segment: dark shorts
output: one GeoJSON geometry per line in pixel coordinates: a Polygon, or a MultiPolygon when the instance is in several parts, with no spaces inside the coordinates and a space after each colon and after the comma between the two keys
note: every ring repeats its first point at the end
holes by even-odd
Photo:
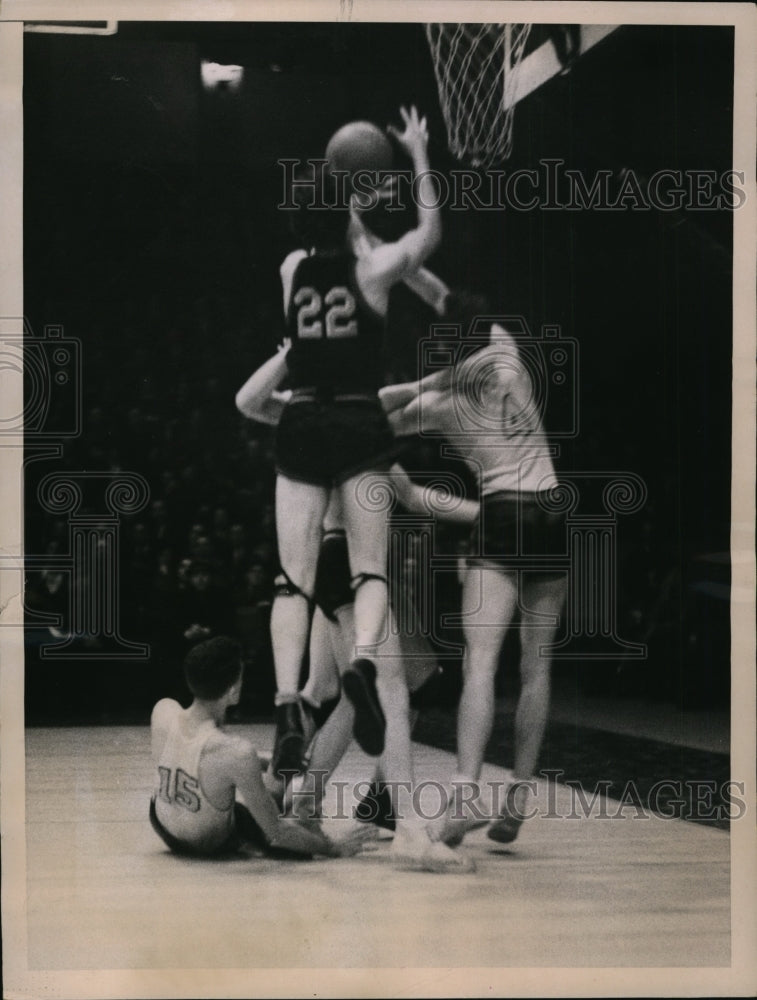
{"type": "Polygon", "coordinates": [[[228,840],[211,852],[204,851],[173,836],[161,823],[157,816],[154,797],[149,805],[149,819],[154,831],[173,853],[189,857],[225,857],[237,854],[247,848],[252,848],[269,857],[281,859],[301,859],[308,856],[271,846],[262,830],[245,806],[240,803],[234,803],[234,817],[233,828],[228,840]]]}
{"type": "Polygon", "coordinates": [[[290,479],[329,488],[340,485],[353,476],[372,470],[380,471],[388,469],[400,451],[378,398],[367,397],[350,401],[306,398],[295,398],[286,406],[278,425],[276,435],[276,466],[278,472],[290,479]]]}
{"type": "Polygon", "coordinates": [[[565,513],[548,510],[540,494],[508,492],[487,494],[482,498],[480,517],[471,534],[467,562],[469,566],[487,567],[507,572],[522,570],[538,570],[542,579],[563,577],[567,569],[568,542],[565,513]]]}
{"type": "Polygon", "coordinates": [[[325,533],[322,541],[317,564],[314,592],[314,600],[330,621],[336,621],[335,614],[338,609],[354,603],[354,592],[351,586],[351,575],[346,537],[345,532],[341,530],[334,530],[325,533]]]}

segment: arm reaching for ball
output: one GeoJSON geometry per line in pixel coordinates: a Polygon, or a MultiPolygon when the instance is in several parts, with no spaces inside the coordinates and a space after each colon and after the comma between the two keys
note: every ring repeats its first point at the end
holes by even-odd
{"type": "MultiPolygon", "coordinates": [[[[441,214],[427,155],[428,133],[425,118],[419,118],[416,107],[400,109],[404,124],[403,132],[392,126],[388,130],[413,161],[414,174],[418,180],[417,225],[395,242],[383,243],[372,248],[356,263],[356,275],[360,289],[373,309],[380,315],[386,315],[387,297],[391,286],[417,270],[438,247],[441,237],[441,214]]],[[[359,211],[359,204],[353,198],[352,208],[359,211]]]]}

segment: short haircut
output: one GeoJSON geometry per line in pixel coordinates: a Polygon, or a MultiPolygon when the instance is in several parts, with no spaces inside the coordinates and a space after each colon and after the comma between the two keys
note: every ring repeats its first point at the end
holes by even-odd
{"type": "Polygon", "coordinates": [[[236,641],[224,635],[200,642],[190,650],[184,661],[184,675],[188,686],[194,697],[204,700],[215,700],[225,694],[239,678],[242,670],[241,659],[241,645],[236,641]]]}

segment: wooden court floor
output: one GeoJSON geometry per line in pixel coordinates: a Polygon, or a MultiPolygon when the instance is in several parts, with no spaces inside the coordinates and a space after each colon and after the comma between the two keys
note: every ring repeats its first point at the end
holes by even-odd
{"type": "MultiPolygon", "coordinates": [[[[659,817],[639,818],[634,807],[613,818],[564,818],[573,810],[563,786],[539,787],[538,805],[542,814],[529,821],[515,844],[501,849],[476,830],[465,841],[478,866],[474,875],[440,875],[398,869],[384,840],[374,852],[349,860],[285,862],[264,859],[197,861],[170,856],[146,820],[151,781],[147,728],[140,727],[30,729],[26,735],[28,969],[33,970],[339,968],[430,967],[721,967],[730,963],[729,835],[724,831],[659,817]]],[[[440,781],[451,774],[453,761],[449,753],[417,746],[417,776],[440,781]]],[[[370,761],[357,750],[351,750],[336,777],[349,782],[370,776],[370,761]]],[[[272,743],[270,726],[240,726],[264,750],[272,743]]],[[[487,765],[484,780],[499,781],[505,772],[487,765]]]]}

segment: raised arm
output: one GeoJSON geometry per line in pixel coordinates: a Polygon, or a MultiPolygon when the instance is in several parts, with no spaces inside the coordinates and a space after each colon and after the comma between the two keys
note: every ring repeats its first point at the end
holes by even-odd
{"type": "Polygon", "coordinates": [[[436,274],[422,267],[403,279],[405,285],[417,295],[440,316],[444,316],[445,308],[445,303],[450,291],[448,287],[436,274]]]}
{"type": "MultiPolygon", "coordinates": [[[[449,287],[436,275],[425,267],[421,267],[403,278],[403,283],[418,296],[440,316],[444,315],[446,301],[450,293],[449,287]]],[[[358,258],[366,257],[378,247],[384,245],[384,241],[365,225],[359,212],[354,207],[351,213],[352,222],[351,231],[353,251],[358,258]]]]}
{"type": "Polygon", "coordinates": [[[287,356],[290,345],[286,345],[255,371],[237,393],[235,399],[236,406],[245,416],[259,422],[273,425],[277,424],[290,394],[276,391],[287,372],[287,356]]]}
{"type": "Polygon", "coordinates": [[[376,247],[362,260],[358,262],[357,272],[360,284],[388,290],[392,285],[417,269],[436,250],[441,238],[441,215],[434,180],[430,172],[427,150],[428,136],[425,118],[419,119],[417,109],[413,106],[409,112],[404,108],[400,109],[405,126],[402,132],[390,125],[389,130],[399,144],[411,156],[415,176],[419,179],[416,188],[417,226],[395,242],[382,244],[376,247]]]}

